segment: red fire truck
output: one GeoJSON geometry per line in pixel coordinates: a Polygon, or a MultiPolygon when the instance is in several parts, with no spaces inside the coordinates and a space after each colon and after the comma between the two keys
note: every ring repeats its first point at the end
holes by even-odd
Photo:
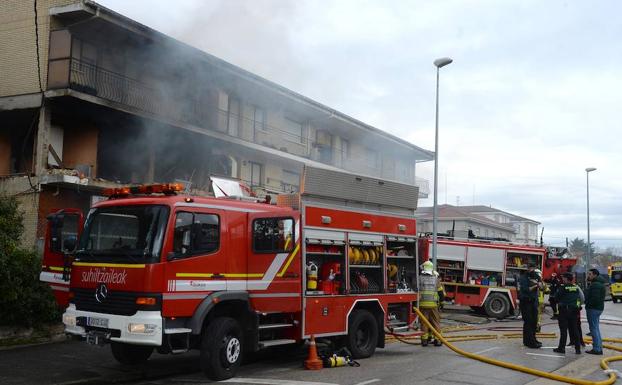
{"type": "Polygon", "coordinates": [[[135,364],[148,359],[154,350],[160,353],[180,353],[199,348],[202,368],[209,378],[220,380],[234,376],[244,353],[278,345],[293,344],[315,337],[331,339],[335,344],[348,347],[355,359],[372,356],[376,347],[383,347],[385,330],[406,331],[415,318],[412,309],[416,302],[417,267],[414,211],[418,194],[417,187],[337,172],[306,167],[301,193],[278,196],[276,205],[229,198],[192,197],[181,194],[179,185],[155,185],[111,189],[108,200],[94,204],[83,225],[79,211],[66,209],[49,216],[48,240],[41,279],[50,283],[60,299],[65,295],[69,302],[63,316],[66,332],[97,345],[110,343],[113,356],[122,364],[135,364]]]}
{"type": "MultiPolygon", "coordinates": [[[[492,317],[501,319],[517,311],[517,290],[518,276],[532,264],[542,271],[544,280],[549,281],[552,273],[560,274],[569,271],[576,261],[565,248],[545,247],[513,244],[508,242],[479,239],[461,239],[439,236],[437,240],[437,270],[443,282],[447,298],[459,305],[469,306],[492,317]]],[[[419,254],[423,260],[432,259],[432,236],[419,237],[419,254]]]]}

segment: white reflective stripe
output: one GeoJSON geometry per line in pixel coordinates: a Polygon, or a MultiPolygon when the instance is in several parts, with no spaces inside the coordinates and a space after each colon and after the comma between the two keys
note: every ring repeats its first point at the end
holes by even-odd
{"type": "Polygon", "coordinates": [[[251,298],[273,298],[292,297],[300,297],[302,293],[270,293],[262,294],[258,293],[256,294],[249,294],[250,299],[251,298]]]}
{"type": "Polygon", "coordinates": [[[177,280],[175,286],[175,291],[204,291],[227,290],[226,281],[222,280],[177,280]]]}
{"type": "Polygon", "coordinates": [[[206,298],[209,294],[210,293],[197,294],[193,294],[187,293],[189,294],[181,293],[166,293],[168,294],[163,294],[163,299],[168,300],[173,300],[194,299],[201,299],[206,298]]]}
{"type": "Polygon", "coordinates": [[[247,281],[245,280],[237,280],[233,281],[231,280],[227,280],[226,282],[227,286],[227,290],[247,290],[247,281]]]}
{"type": "Polygon", "coordinates": [[[50,285],[51,289],[54,290],[66,292],[69,292],[69,288],[68,286],[64,286],[50,285]]]}
{"type": "Polygon", "coordinates": [[[44,282],[53,283],[64,285],[69,285],[69,281],[67,281],[63,280],[63,274],[61,273],[45,272],[41,272],[40,275],[40,281],[44,282]]]}
{"type": "Polygon", "coordinates": [[[168,287],[169,291],[175,291],[179,292],[186,291],[204,291],[227,290],[266,290],[272,282],[286,259],[290,253],[280,253],[277,254],[261,280],[173,280],[169,281],[168,287]]]}
{"type": "Polygon", "coordinates": [[[255,213],[264,212],[267,210],[260,210],[241,208],[221,205],[209,204],[196,203],[182,202],[175,203],[175,207],[188,207],[203,208],[207,208],[223,210],[230,211],[242,212],[255,213]]]}

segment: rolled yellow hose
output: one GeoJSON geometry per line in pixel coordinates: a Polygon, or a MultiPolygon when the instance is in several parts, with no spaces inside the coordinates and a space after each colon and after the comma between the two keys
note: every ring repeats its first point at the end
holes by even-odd
{"type": "MultiPolygon", "coordinates": [[[[613,372],[608,373],[609,378],[601,381],[593,381],[569,377],[534,369],[511,363],[490,358],[485,356],[479,355],[465,351],[453,345],[437,331],[423,315],[416,306],[414,309],[418,315],[419,319],[433,332],[435,336],[449,348],[455,352],[466,357],[497,366],[557,381],[578,385],[612,385],[616,380],[616,376],[613,372]]],[[[600,363],[601,368],[605,370],[609,369],[607,363],[622,360],[622,355],[603,358],[600,363]]],[[[622,349],[611,345],[602,345],[607,348],[618,351],[622,351],[622,349]]]]}

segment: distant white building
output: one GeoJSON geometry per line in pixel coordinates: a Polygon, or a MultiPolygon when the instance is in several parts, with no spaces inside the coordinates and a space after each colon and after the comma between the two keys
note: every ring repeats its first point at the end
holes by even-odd
{"type": "MultiPolygon", "coordinates": [[[[536,244],[538,240],[538,227],[541,223],[534,220],[518,216],[501,210],[486,206],[455,206],[445,204],[439,205],[438,216],[438,233],[454,232],[457,236],[461,234],[466,238],[471,231],[471,234],[478,237],[506,239],[514,243],[529,244],[536,244]]],[[[418,220],[418,232],[432,232],[432,222],[433,216],[432,207],[419,207],[415,214],[418,220]]]]}

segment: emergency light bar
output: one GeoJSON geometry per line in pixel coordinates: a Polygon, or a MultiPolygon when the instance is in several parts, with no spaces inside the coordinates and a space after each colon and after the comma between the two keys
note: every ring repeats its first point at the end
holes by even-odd
{"type": "Polygon", "coordinates": [[[156,194],[173,195],[180,191],[184,190],[183,184],[177,183],[171,183],[167,184],[163,184],[141,185],[137,186],[113,188],[106,189],[102,192],[104,196],[113,197],[119,197],[131,195],[136,194],[156,194]]]}

